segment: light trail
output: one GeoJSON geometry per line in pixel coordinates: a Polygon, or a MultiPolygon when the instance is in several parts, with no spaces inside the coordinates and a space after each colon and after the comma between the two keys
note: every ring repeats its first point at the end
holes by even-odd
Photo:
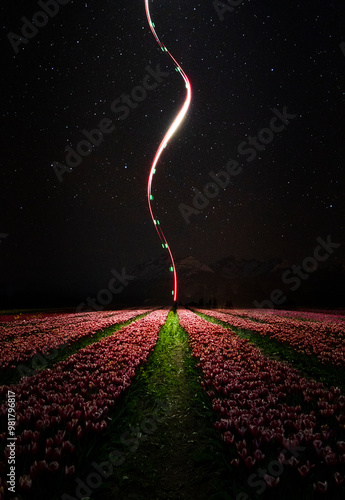
{"type": "Polygon", "coordinates": [[[152,187],[153,175],[155,174],[157,164],[164,149],[182,122],[188,110],[191,101],[192,93],[190,81],[180,65],[160,40],[155,30],[155,26],[151,18],[149,6],[149,0],[145,0],[145,6],[147,19],[151,30],[157,42],[163,51],[167,53],[174,62],[176,71],[180,72],[185,82],[185,85],[187,90],[185,102],[166,133],[161,142],[156,153],[150,170],[147,187],[147,191],[148,203],[151,217],[155,226],[163,247],[167,249],[169,253],[172,265],[170,269],[173,273],[174,279],[174,288],[173,292],[175,305],[177,301],[177,274],[174,259],[172,253],[159,222],[154,216],[151,201],[153,200],[152,191],[152,187]]]}

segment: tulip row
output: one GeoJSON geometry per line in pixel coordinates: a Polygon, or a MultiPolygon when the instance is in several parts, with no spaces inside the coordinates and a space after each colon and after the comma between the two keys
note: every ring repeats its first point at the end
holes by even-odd
{"type": "Polygon", "coordinates": [[[39,318],[55,316],[60,313],[54,312],[41,312],[37,313],[29,313],[7,314],[0,314],[0,324],[4,324],[14,322],[18,320],[25,320],[32,321],[39,318]]]}
{"type": "Polygon", "coordinates": [[[300,311],[275,310],[269,309],[264,311],[279,316],[285,316],[297,319],[312,321],[318,321],[323,322],[327,321],[332,322],[345,322],[345,310],[318,310],[308,311],[304,310],[300,311]]]}
{"type": "Polygon", "coordinates": [[[189,311],[179,310],[180,325],[185,329],[189,336],[193,355],[199,360],[198,366],[202,369],[204,377],[202,384],[212,400],[214,410],[217,416],[215,427],[221,432],[222,438],[229,446],[229,459],[233,467],[252,473],[260,466],[267,464],[269,457],[280,471],[278,475],[274,473],[274,467],[264,478],[267,488],[276,487],[286,472],[302,483],[309,478],[309,484],[300,487],[315,489],[321,492],[325,490],[340,491],[345,479],[345,398],[337,387],[331,387],[330,391],[320,383],[301,377],[297,370],[284,363],[268,359],[246,339],[242,339],[229,329],[208,322],[189,311]]]}
{"type": "Polygon", "coordinates": [[[95,319],[99,320],[116,316],[122,313],[129,312],[137,312],[134,310],[127,310],[113,311],[70,313],[59,313],[42,315],[20,316],[14,316],[11,321],[0,321],[0,342],[2,346],[5,341],[12,341],[19,338],[23,338],[42,333],[49,332],[68,327],[72,330],[74,326],[86,324],[95,319]]]}
{"type": "MultiPolygon", "coordinates": [[[[16,446],[17,468],[26,473],[18,479],[22,491],[30,490],[51,474],[60,473],[69,476],[74,474],[76,455],[92,436],[102,432],[107,426],[108,415],[119,397],[130,384],[136,372],[136,368],[147,360],[157,341],[159,331],[166,319],[168,310],[159,310],[121,329],[117,333],[85,347],[64,361],[58,363],[51,369],[45,370],[34,376],[25,378],[16,385],[0,387],[0,398],[4,400],[9,390],[15,393],[16,401],[16,446]]],[[[6,429],[7,406],[5,401],[0,407],[2,423],[6,429]]],[[[9,451],[5,448],[0,469],[4,473],[9,451]]],[[[1,435],[3,443],[7,441],[5,432],[1,435]]]]}
{"type": "Polygon", "coordinates": [[[323,363],[328,363],[338,367],[345,367],[345,328],[341,325],[335,325],[328,323],[323,324],[311,322],[294,320],[289,318],[277,317],[268,314],[258,313],[255,310],[247,311],[247,317],[241,317],[238,312],[230,310],[227,313],[213,310],[196,310],[222,321],[236,328],[250,330],[289,345],[298,352],[309,355],[314,355],[323,363]]]}
{"type": "Polygon", "coordinates": [[[275,322],[287,322],[295,320],[298,323],[305,321],[309,322],[311,327],[320,326],[329,328],[331,333],[337,335],[344,336],[345,332],[345,316],[334,314],[329,314],[313,313],[301,311],[273,310],[275,309],[245,309],[235,310],[219,309],[220,312],[230,313],[235,316],[245,317],[259,321],[268,322],[272,321],[275,322]]]}
{"type": "MultiPolygon", "coordinates": [[[[326,311],[322,312],[322,311],[315,312],[305,311],[298,311],[276,310],[265,310],[264,312],[275,316],[282,317],[289,317],[293,319],[297,319],[307,321],[319,322],[324,323],[336,323],[344,325],[345,321],[345,315],[338,312],[334,312],[326,311]]],[[[251,309],[250,312],[254,312],[251,309]]]]}
{"type": "Polygon", "coordinates": [[[95,312],[79,314],[72,314],[58,315],[33,321],[27,324],[25,321],[16,322],[0,327],[3,333],[0,337],[0,347],[1,351],[0,370],[7,369],[13,369],[20,363],[25,362],[40,353],[44,355],[62,346],[69,345],[82,338],[94,335],[97,331],[111,326],[115,324],[122,323],[132,319],[136,316],[145,313],[149,311],[149,309],[122,311],[109,314],[109,312],[95,312]]]}

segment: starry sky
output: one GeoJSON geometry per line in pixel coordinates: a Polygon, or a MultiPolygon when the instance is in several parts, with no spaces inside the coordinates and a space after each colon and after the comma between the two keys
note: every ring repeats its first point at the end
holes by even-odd
{"type": "MultiPolygon", "coordinates": [[[[227,256],[262,259],[278,257],[293,263],[313,254],[317,238],[331,236],[340,246],[337,259],[344,255],[345,60],[344,5],[342,1],[250,0],[228,2],[168,0],[151,0],[150,7],[157,34],[188,75],[193,91],[192,103],[185,121],[164,152],[153,181],[154,208],[176,259],[192,256],[208,264],[227,256]],[[215,197],[207,197],[205,207],[196,211],[192,198],[213,182],[209,172],[225,171],[229,163],[237,162],[237,172],[215,197]],[[181,207],[192,209],[187,219],[181,207]],[[271,121],[285,110],[285,118],[271,121]],[[279,131],[270,132],[271,123],[279,131]]],[[[162,249],[149,214],[146,195],[147,176],[157,147],[185,98],[184,82],[167,55],[161,51],[150,30],[145,15],[144,0],[91,1],[65,0],[48,18],[38,14],[46,2],[14,0],[1,6],[2,34],[2,142],[0,195],[0,299],[18,292],[74,293],[82,298],[87,291],[103,287],[112,269],[128,268],[161,256],[162,249]],[[102,138],[94,136],[94,147],[72,170],[67,163],[66,149],[75,151],[87,133],[102,125],[107,129],[102,138]],[[159,82],[139,101],[119,102],[141,85],[149,70],[149,83],[159,82]],[[33,20],[42,27],[24,28],[27,38],[23,39],[23,24],[33,20]]]]}

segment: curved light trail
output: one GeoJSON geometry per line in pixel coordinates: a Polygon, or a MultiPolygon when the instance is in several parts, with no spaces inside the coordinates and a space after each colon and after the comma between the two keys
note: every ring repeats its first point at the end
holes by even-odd
{"type": "Polygon", "coordinates": [[[176,71],[180,72],[185,82],[185,85],[187,90],[185,102],[166,133],[161,142],[155,155],[150,171],[147,186],[147,194],[150,213],[163,247],[167,249],[169,253],[172,265],[170,269],[173,273],[174,279],[174,288],[173,292],[175,304],[177,301],[177,277],[176,268],[173,256],[169,246],[159,222],[154,216],[151,201],[154,199],[151,193],[153,176],[156,171],[156,167],[163,150],[167,145],[171,138],[182,122],[189,108],[192,94],[190,81],[185,73],[179,64],[165,46],[160,40],[155,30],[155,26],[151,18],[149,6],[149,0],[145,0],[145,4],[146,14],[150,28],[157,42],[163,51],[167,53],[174,62],[176,71]]]}

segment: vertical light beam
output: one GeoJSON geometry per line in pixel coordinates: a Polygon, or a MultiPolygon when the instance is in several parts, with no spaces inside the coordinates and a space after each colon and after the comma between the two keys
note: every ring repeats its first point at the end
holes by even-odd
{"type": "Polygon", "coordinates": [[[165,46],[160,40],[155,30],[155,26],[151,18],[149,6],[149,0],[145,0],[145,6],[147,19],[151,30],[157,42],[163,51],[167,53],[174,63],[177,71],[179,71],[185,81],[186,93],[185,102],[167,131],[160,144],[157,150],[151,166],[147,186],[147,195],[150,214],[158,234],[161,240],[163,248],[167,249],[169,253],[171,261],[174,280],[174,289],[173,293],[174,297],[174,303],[177,303],[177,277],[176,268],[173,256],[169,246],[159,222],[154,216],[151,201],[153,200],[152,191],[152,183],[157,164],[164,149],[182,122],[187,112],[190,105],[192,94],[191,85],[189,80],[182,68],[165,46]]]}

